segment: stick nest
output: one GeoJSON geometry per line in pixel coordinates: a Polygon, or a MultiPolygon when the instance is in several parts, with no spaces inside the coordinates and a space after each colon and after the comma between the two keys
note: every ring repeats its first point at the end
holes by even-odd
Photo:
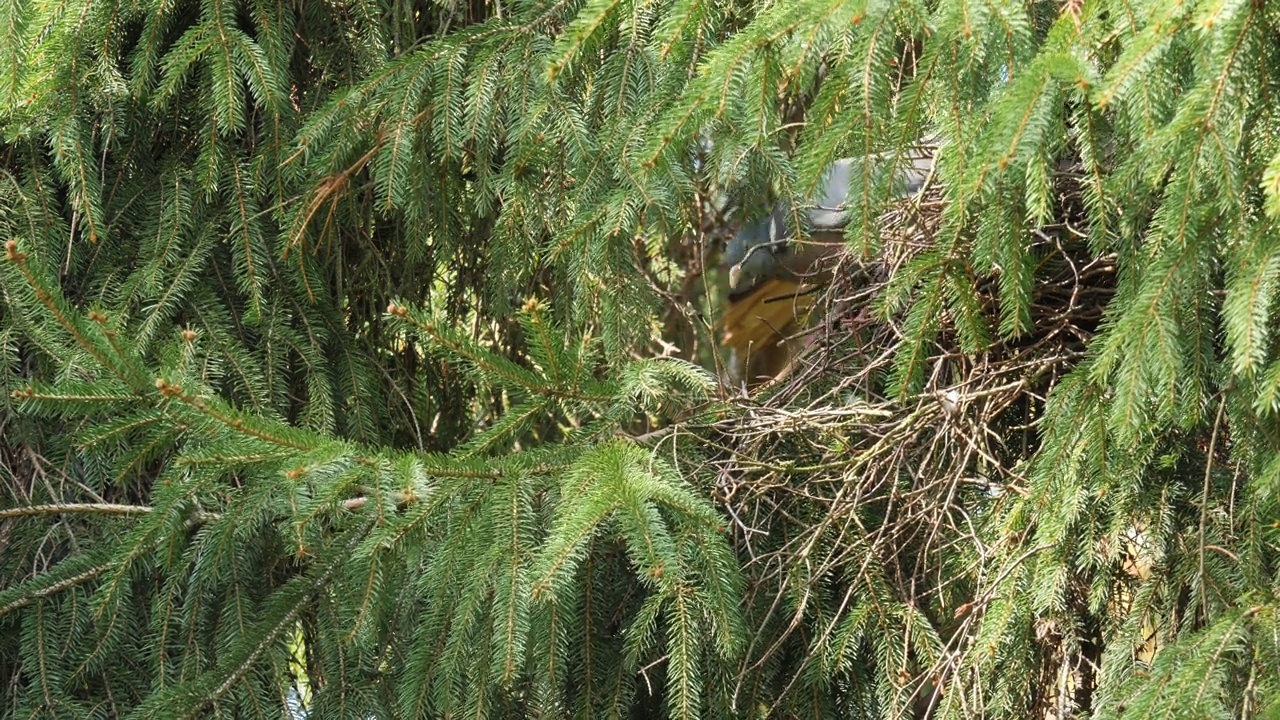
{"type": "MultiPolygon", "coordinates": [[[[733,534],[747,565],[758,633],[742,669],[758,667],[785,649],[814,654],[852,606],[875,598],[902,603],[925,613],[948,645],[936,660],[904,668],[903,691],[921,696],[954,667],[975,607],[991,599],[979,596],[995,556],[1016,554],[1021,536],[991,528],[1011,501],[1028,493],[1027,466],[1039,443],[1038,425],[1049,391],[1082,357],[1114,287],[1114,259],[1091,252],[1081,225],[1080,174],[1068,169],[1056,177],[1058,223],[1021,233],[1034,265],[1029,330],[1016,335],[1000,334],[999,272],[979,277],[967,257],[949,258],[967,271],[992,338],[982,352],[963,352],[953,317],[943,308],[923,366],[923,384],[907,394],[888,391],[910,337],[904,326],[910,305],[894,310],[885,299],[902,292],[904,275],[916,259],[939,248],[944,202],[937,187],[889,211],[883,219],[882,245],[873,263],[843,256],[818,304],[819,320],[802,333],[803,347],[782,376],[752,394],[741,390],[731,400],[739,411],[704,429],[719,451],[701,470],[713,478],[715,497],[733,520],[733,534]]],[[[924,303],[921,287],[906,295],[924,303]]]]}

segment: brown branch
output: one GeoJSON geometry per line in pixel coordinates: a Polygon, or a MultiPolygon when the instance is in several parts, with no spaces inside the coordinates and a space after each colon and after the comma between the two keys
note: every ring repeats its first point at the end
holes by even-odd
{"type": "Polygon", "coordinates": [[[68,504],[45,504],[4,509],[0,509],[0,520],[22,517],[57,514],[91,514],[114,515],[140,515],[152,512],[153,508],[146,506],[142,506],[106,503],[70,503],[68,504]]]}

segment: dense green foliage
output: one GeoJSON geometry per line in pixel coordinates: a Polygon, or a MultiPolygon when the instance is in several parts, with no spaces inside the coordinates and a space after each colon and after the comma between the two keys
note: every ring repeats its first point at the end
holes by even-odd
{"type": "Polygon", "coordinates": [[[0,715],[7,717],[279,717],[296,698],[317,717],[906,717],[930,704],[940,717],[1280,717],[1280,343],[1274,309],[1280,274],[1280,7],[1262,0],[871,1],[519,0],[465,3],[11,0],[0,4],[0,384],[0,715]],[[821,361],[754,400],[716,382],[711,321],[719,308],[716,234],[732,221],[813,189],[832,159],[905,148],[927,133],[943,142],[931,201],[906,212],[890,202],[888,184],[866,183],[854,201],[848,239],[868,291],[831,302],[821,361]]]}

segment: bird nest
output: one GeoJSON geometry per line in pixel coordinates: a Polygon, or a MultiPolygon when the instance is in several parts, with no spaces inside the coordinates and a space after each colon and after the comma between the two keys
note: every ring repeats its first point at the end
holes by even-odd
{"type": "MultiPolygon", "coordinates": [[[[1027,493],[1026,467],[1040,440],[1037,425],[1050,390],[1081,358],[1114,285],[1114,262],[1091,252],[1078,223],[1082,217],[1079,175],[1065,172],[1058,179],[1057,224],[1029,229],[1023,237],[1035,266],[1027,332],[1000,334],[999,272],[977,278],[969,262],[957,260],[973,280],[973,302],[991,330],[989,342],[979,352],[965,351],[954,317],[942,306],[935,319],[937,331],[924,347],[912,346],[909,303],[896,311],[885,298],[904,293],[903,275],[918,257],[935,248],[944,202],[936,188],[891,210],[883,219],[882,247],[874,262],[862,262],[847,254],[835,259],[834,279],[815,301],[815,322],[790,338],[797,350],[783,374],[751,392],[741,389],[730,400],[739,411],[705,429],[720,449],[702,470],[714,479],[716,497],[733,521],[733,534],[745,558],[756,602],[769,610],[756,619],[763,637],[781,638],[753,649],[745,663],[758,666],[793,641],[812,648],[814,627],[797,622],[803,616],[824,618],[826,635],[859,597],[882,592],[930,615],[935,628],[950,628],[949,637],[962,638],[977,597],[977,568],[999,551],[982,527],[1009,499],[1027,493]],[[907,392],[892,390],[906,358],[918,358],[921,380],[907,392]]],[[[917,694],[947,673],[955,653],[910,673],[917,694]]],[[[917,303],[925,290],[906,288],[917,303]]]]}

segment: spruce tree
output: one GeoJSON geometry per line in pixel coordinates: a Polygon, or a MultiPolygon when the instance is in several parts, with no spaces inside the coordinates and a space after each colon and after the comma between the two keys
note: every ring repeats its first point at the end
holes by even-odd
{"type": "Polygon", "coordinates": [[[517,0],[465,3],[14,0],[0,5],[0,384],[0,715],[7,717],[743,717],[1279,717],[1280,350],[1274,312],[1280,268],[1279,6],[1260,0],[1020,2],[813,0],[737,4],[666,0],[517,0]],[[903,203],[870,174],[851,198],[847,249],[788,373],[751,392],[723,381],[715,321],[724,308],[723,236],[744,222],[812,192],[833,160],[853,156],[902,157],[922,136],[939,139],[938,163],[924,195],[903,203]]]}

